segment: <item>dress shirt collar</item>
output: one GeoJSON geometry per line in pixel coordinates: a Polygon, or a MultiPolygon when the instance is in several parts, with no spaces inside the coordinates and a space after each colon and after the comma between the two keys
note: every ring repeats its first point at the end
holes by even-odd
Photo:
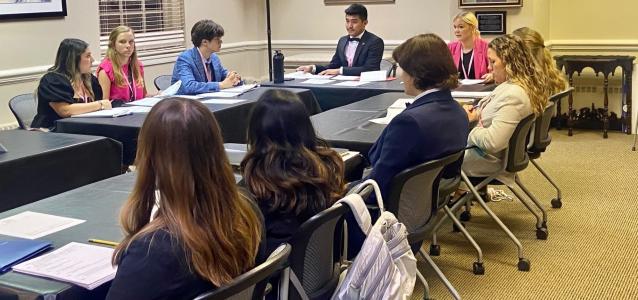
{"type": "Polygon", "coordinates": [[[349,38],[356,38],[361,39],[365,32],[366,32],[365,30],[357,36],[351,37],[353,36],[349,36],[349,38]]]}

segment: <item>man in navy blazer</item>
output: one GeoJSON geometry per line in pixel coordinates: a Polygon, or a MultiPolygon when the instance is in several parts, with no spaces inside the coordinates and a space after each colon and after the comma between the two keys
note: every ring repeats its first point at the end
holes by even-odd
{"type": "Polygon", "coordinates": [[[223,67],[219,58],[215,53],[221,49],[222,40],[221,39],[224,34],[223,28],[211,20],[201,20],[194,25],[191,31],[191,37],[194,47],[183,52],[179,56],[174,66],[171,83],[181,80],[181,86],[177,93],[178,95],[197,94],[210,92],[214,92],[240,84],[242,78],[234,71],[229,71],[223,67]]]}
{"type": "Polygon", "coordinates": [[[359,76],[361,72],[380,70],[380,63],[383,55],[384,47],[384,43],[382,39],[364,29],[368,23],[367,16],[367,9],[362,4],[353,4],[345,10],[346,16],[346,28],[348,35],[341,37],[338,42],[335,54],[329,64],[324,66],[318,65],[313,65],[301,66],[296,70],[305,72],[316,73],[323,75],[341,75],[359,76]]]}
{"type": "MultiPolygon", "coordinates": [[[[395,175],[407,168],[457,152],[466,146],[469,129],[468,117],[464,109],[452,98],[450,90],[458,85],[458,73],[444,41],[434,34],[427,34],[413,37],[398,47],[393,53],[393,57],[401,67],[400,75],[404,85],[405,93],[411,96],[415,96],[415,100],[402,112],[393,118],[372,147],[368,155],[373,169],[368,177],[376,180],[380,187],[384,199],[389,196],[392,180],[395,175]]],[[[460,172],[460,163],[451,171],[460,172]]]]}

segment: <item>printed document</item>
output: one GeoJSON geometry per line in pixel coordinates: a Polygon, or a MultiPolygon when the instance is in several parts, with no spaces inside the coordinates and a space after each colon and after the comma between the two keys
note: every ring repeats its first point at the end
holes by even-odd
{"type": "Polygon", "coordinates": [[[29,239],[36,239],[47,235],[76,225],[85,222],[84,220],[77,219],[46,214],[29,211],[26,211],[0,220],[0,235],[5,235],[29,239]]]}
{"type": "Polygon", "coordinates": [[[117,268],[111,265],[111,259],[114,249],[110,248],[73,242],[44,255],[14,266],[13,270],[17,272],[38,276],[50,278],[74,284],[85,288],[91,290],[103,284],[112,280],[115,276],[117,268]]]}

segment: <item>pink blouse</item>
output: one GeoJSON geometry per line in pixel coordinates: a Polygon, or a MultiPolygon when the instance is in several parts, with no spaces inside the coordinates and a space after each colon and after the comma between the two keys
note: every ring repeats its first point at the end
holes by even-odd
{"type": "MultiPolygon", "coordinates": [[[[132,83],[135,87],[133,90],[133,96],[131,96],[131,86],[128,79],[129,68],[129,64],[122,65],[121,70],[124,77],[124,85],[120,86],[116,85],[115,80],[113,67],[112,63],[109,58],[105,58],[100,64],[97,69],[96,75],[103,69],[111,82],[110,95],[110,100],[120,100],[127,102],[144,98],[144,86],[139,84],[132,83]]],[[[143,66],[140,60],[140,73],[143,79],[144,73],[143,66]]]]}

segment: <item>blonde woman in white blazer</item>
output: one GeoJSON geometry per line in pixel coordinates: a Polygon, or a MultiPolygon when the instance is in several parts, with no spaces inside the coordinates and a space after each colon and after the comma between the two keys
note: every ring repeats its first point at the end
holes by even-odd
{"type": "MultiPolygon", "coordinates": [[[[480,101],[477,106],[468,105],[464,106],[470,122],[477,122],[476,126],[471,131],[468,137],[468,146],[476,146],[476,148],[466,151],[462,169],[469,177],[487,177],[500,170],[508,145],[509,140],[519,122],[524,118],[533,113],[537,115],[541,113],[547,102],[548,98],[543,89],[546,78],[536,67],[532,56],[521,39],[513,35],[509,34],[494,39],[489,45],[488,49],[489,69],[493,74],[495,82],[499,85],[490,95],[480,101]]],[[[504,171],[496,178],[505,183],[513,183],[513,174],[504,171]]]]}

